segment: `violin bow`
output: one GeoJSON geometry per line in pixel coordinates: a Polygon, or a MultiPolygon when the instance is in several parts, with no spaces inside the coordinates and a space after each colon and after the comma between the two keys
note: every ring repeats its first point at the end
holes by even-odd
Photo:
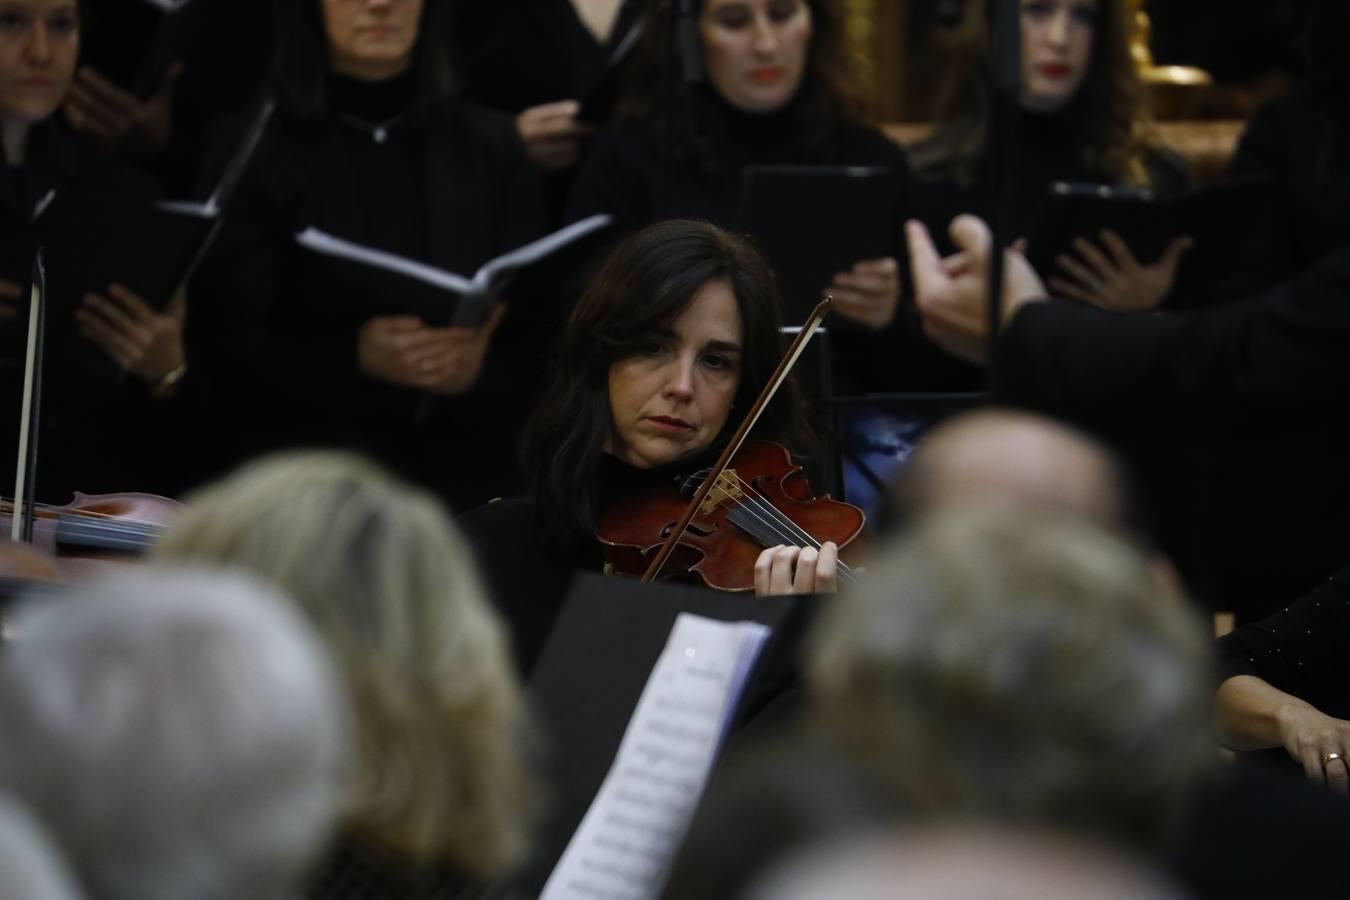
{"type": "Polygon", "coordinates": [[[737,452],[741,449],[750,432],[789,375],[811,338],[820,327],[830,310],[832,296],[826,296],[814,309],[779,362],[774,373],[724,449],[708,475],[696,491],[679,522],[666,539],[641,579],[641,583],[650,583],[655,579],[669,558],[678,542],[684,535],[692,519],[737,452]]]}
{"type": "Polygon", "coordinates": [[[30,493],[34,487],[36,472],[39,430],[36,412],[41,406],[42,362],[45,339],[45,311],[46,274],[42,251],[38,249],[32,271],[28,328],[20,422],[13,512],[11,519],[11,540],[31,543],[35,509],[30,493]]]}

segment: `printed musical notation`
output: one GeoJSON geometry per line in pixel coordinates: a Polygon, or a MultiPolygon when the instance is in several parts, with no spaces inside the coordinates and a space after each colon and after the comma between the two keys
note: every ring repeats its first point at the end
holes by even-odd
{"type": "Polygon", "coordinates": [[[686,832],[748,674],[770,630],[754,622],[729,623],[681,613],[650,676],[625,733],[610,772],[545,887],[540,900],[647,900],[659,893],[675,851],[686,832]]]}

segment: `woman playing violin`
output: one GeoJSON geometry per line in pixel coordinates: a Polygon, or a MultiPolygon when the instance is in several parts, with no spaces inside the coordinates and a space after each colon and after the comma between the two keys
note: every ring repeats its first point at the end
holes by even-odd
{"type": "MultiPolygon", "coordinates": [[[[523,457],[532,492],[529,497],[494,503],[471,512],[463,523],[475,545],[504,614],[512,624],[521,667],[528,671],[542,646],[574,569],[601,570],[605,564],[595,528],[604,510],[621,497],[659,485],[676,484],[712,462],[771,377],[781,354],[778,296],[768,264],[747,242],[708,223],[676,220],[652,225],[624,241],[609,258],[565,325],[553,370],[555,374],[526,430],[523,457]]],[[[757,593],[814,593],[833,589],[837,548],[827,541],[819,550],[775,546],[764,551],[755,567],[754,580],[757,593]]],[[[790,381],[766,410],[753,437],[777,441],[799,451],[808,446],[809,436],[798,395],[790,381]]]]}

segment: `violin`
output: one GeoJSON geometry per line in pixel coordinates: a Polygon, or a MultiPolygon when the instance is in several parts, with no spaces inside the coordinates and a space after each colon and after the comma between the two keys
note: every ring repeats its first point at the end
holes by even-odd
{"type": "MultiPolygon", "coordinates": [[[[710,588],[725,591],[753,591],[755,562],[764,548],[782,545],[818,548],[829,540],[840,547],[839,579],[848,583],[856,574],[845,562],[854,555],[847,548],[858,549],[866,517],[860,508],[825,496],[814,497],[800,466],[794,464],[787,449],[769,441],[746,442],[731,460],[696,511],[662,571],[664,577],[694,577],[710,588]]],[[[595,533],[604,550],[607,571],[639,578],[648,568],[655,553],[675,529],[692,495],[711,472],[707,468],[668,488],[658,488],[628,496],[604,512],[595,533]]]]}
{"type": "MultiPolygon", "coordinates": [[[[31,550],[55,560],[56,569],[64,575],[68,569],[85,569],[90,561],[123,558],[144,554],[182,507],[178,502],[158,495],[134,492],[88,495],[77,492],[71,502],[60,506],[35,503],[31,550]]],[[[0,500],[0,526],[7,534],[14,514],[14,503],[8,500],[0,500]]],[[[24,544],[7,544],[4,559],[16,558],[24,544]]],[[[8,565],[1,567],[12,578],[26,577],[24,568],[17,573],[8,565]]]]}
{"type": "MultiPolygon", "coordinates": [[[[828,296],[813,310],[752,407],[710,469],[685,482],[686,489],[696,486],[688,500],[644,495],[611,508],[602,516],[598,536],[611,571],[630,574],[643,565],[642,582],[651,582],[664,571],[694,575],[710,587],[731,591],[754,590],[754,564],[764,549],[782,544],[817,548],[832,540],[842,549],[860,536],[866,519],[862,509],[824,497],[813,498],[799,467],[793,465],[786,449],[766,442],[746,443],[746,439],[828,313],[831,301],[828,296]]],[[[837,570],[842,581],[854,580],[857,573],[842,561],[837,570]]]]}

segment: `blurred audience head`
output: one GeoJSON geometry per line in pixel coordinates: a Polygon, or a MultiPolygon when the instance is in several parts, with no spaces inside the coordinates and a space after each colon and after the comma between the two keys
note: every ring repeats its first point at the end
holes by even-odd
{"type": "MultiPolygon", "coordinates": [[[[1144,143],[1138,126],[1146,115],[1143,91],[1129,47],[1131,9],[1126,0],[1024,0],[1019,7],[1022,40],[1021,105],[1028,112],[1062,116],[1064,140],[1072,144],[1082,165],[1096,177],[1115,183],[1146,184],[1148,176],[1143,164],[1144,143]]],[[[956,39],[947,76],[937,80],[943,85],[937,127],[932,137],[913,148],[912,159],[920,171],[951,172],[965,181],[973,177],[973,165],[986,152],[991,117],[993,77],[989,0],[972,0],[956,39]]]]}
{"type": "Polygon", "coordinates": [[[971,501],[993,500],[1075,517],[1121,534],[1133,533],[1138,526],[1134,503],[1122,467],[1106,447],[1074,429],[1041,416],[1005,409],[982,409],[956,416],[930,431],[916,447],[886,497],[886,525],[901,527],[940,506],[971,501]]]}
{"type": "Polygon", "coordinates": [[[619,114],[644,121],[651,140],[667,144],[675,159],[705,170],[717,170],[726,164],[715,151],[728,129],[722,107],[744,114],[787,123],[783,137],[826,155],[837,141],[842,128],[862,116],[856,74],[848,49],[841,0],[673,0],[656,4],[635,55],[619,114]],[[697,77],[692,83],[685,75],[690,68],[697,77]]]}
{"type": "Polygon", "coordinates": [[[450,32],[448,22],[450,0],[275,0],[272,89],[282,110],[299,120],[318,121],[331,116],[329,78],[335,74],[366,82],[384,82],[408,73],[413,82],[411,98],[415,113],[423,114],[450,94],[453,87],[449,57],[450,32]]]}
{"type": "MultiPolygon", "coordinates": [[[[721,282],[731,287],[739,315],[741,332],[739,357],[716,362],[739,371],[735,396],[718,438],[733,429],[775,371],[781,352],[779,300],[772,270],[756,249],[744,239],[705,222],[674,220],[651,225],[624,241],[610,255],[575,308],[561,336],[552,379],[526,430],[524,468],[534,479],[533,492],[546,533],[557,542],[593,540],[596,499],[591,495],[600,459],[615,438],[612,375],[627,361],[659,358],[671,345],[673,327],[710,283],[721,282]]],[[[761,432],[792,444],[798,414],[792,382],[765,414],[761,432]]],[[[689,445],[689,453],[703,448],[689,445]]]]}
{"type": "Polygon", "coordinates": [[[7,0],[0,12],[0,125],[36,123],[51,116],[62,103],[75,71],[80,45],[80,17],[77,0],[7,0]]]}
{"type": "Polygon", "coordinates": [[[296,601],[333,654],[351,700],[356,751],[345,807],[348,834],[414,860],[447,860],[478,876],[497,875],[523,855],[536,792],[527,767],[525,711],[504,628],[491,606],[468,548],[440,505],[429,494],[399,482],[370,463],[348,454],[315,452],[285,455],[259,460],[198,494],[153,552],[163,560],[242,568],[277,585],[296,601]]]}
{"type": "Polygon", "coordinates": [[[934,816],[973,816],[1015,825],[1037,825],[1093,835],[1120,844],[1154,850],[1171,838],[1214,751],[1208,723],[1208,643],[1205,630],[1180,597],[1165,590],[1144,555],[1084,521],[1006,505],[940,509],[908,530],[907,537],[879,549],[861,587],[838,597],[819,622],[809,654],[813,717],[844,755],[885,786],[904,809],[934,816]]]}
{"type": "Polygon", "coordinates": [[[1102,846],[1042,832],[965,826],[881,834],[853,841],[817,847],[772,869],[742,900],[896,900],[901,897],[930,900],[1050,900],[1057,897],[1078,900],[1181,900],[1184,896],[1158,876],[1102,846]]]}
{"type": "Polygon", "coordinates": [[[83,895],[63,858],[38,821],[19,804],[0,794],[0,900],[81,900],[83,895]]]}
{"type": "Polygon", "coordinates": [[[269,900],[289,895],[329,835],[337,814],[347,741],[341,691],[321,644],[282,598],[253,580],[204,572],[148,569],[114,576],[28,603],[10,623],[15,637],[0,657],[0,717],[6,733],[0,748],[0,785],[20,799],[50,830],[89,894],[102,900],[269,900]]]}

